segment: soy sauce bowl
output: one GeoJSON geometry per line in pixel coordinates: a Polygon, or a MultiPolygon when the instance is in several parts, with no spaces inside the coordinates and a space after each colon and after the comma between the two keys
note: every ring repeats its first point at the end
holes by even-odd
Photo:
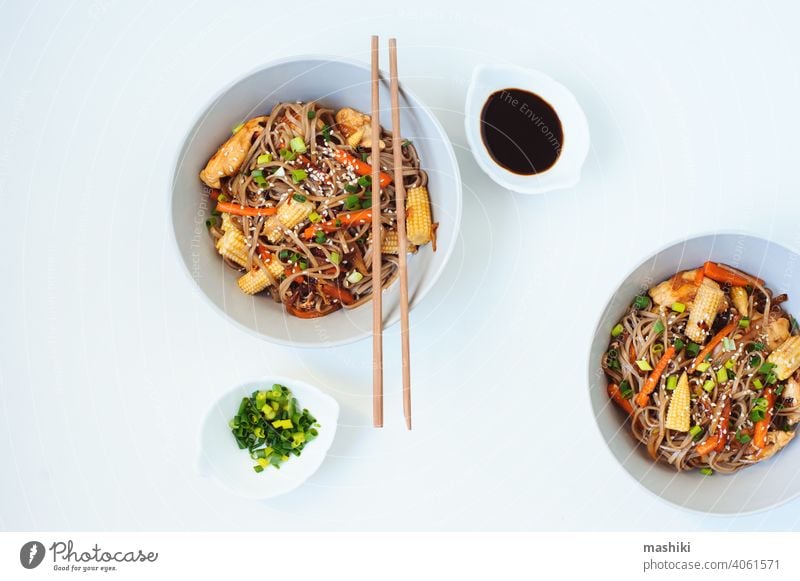
{"type": "MultiPolygon", "coordinates": [[[[467,94],[465,108],[465,126],[467,141],[477,164],[491,179],[504,188],[523,194],[539,194],[549,191],[573,187],[580,179],[582,167],[587,156],[590,143],[590,135],[586,116],[574,95],[563,85],[541,72],[512,65],[481,65],[474,70],[467,94]],[[553,108],[560,122],[563,133],[558,158],[550,167],[537,173],[529,174],[516,173],[500,165],[488,150],[482,134],[482,114],[484,106],[493,94],[504,89],[516,89],[533,93],[553,108]]],[[[531,131],[547,131],[548,127],[537,125],[530,112],[530,104],[521,99],[514,106],[519,108],[521,123],[531,122],[531,131]]]]}

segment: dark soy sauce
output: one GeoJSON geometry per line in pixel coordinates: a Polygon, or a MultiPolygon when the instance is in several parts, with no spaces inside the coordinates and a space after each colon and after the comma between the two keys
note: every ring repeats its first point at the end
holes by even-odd
{"type": "Polygon", "coordinates": [[[501,166],[514,173],[525,175],[531,175],[543,172],[553,166],[559,157],[563,143],[563,129],[559,118],[552,106],[536,94],[516,88],[508,88],[493,93],[484,104],[481,115],[481,133],[482,139],[492,159],[501,166]]]}

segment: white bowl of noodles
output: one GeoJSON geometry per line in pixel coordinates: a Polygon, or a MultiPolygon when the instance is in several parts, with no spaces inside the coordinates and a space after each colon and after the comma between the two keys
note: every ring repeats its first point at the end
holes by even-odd
{"type": "MultiPolygon", "coordinates": [[[[275,343],[304,347],[334,346],[355,341],[368,336],[372,330],[371,303],[360,299],[354,308],[339,308],[329,314],[307,319],[289,315],[289,306],[296,313],[306,308],[326,313],[331,304],[315,305],[313,301],[287,303],[287,299],[298,287],[281,286],[280,281],[299,276],[287,270],[264,291],[251,296],[242,292],[237,281],[263,256],[289,263],[303,257],[282,251],[284,242],[276,242],[269,252],[251,255],[246,269],[238,272],[223,261],[205,223],[217,206],[209,197],[209,188],[197,177],[221,145],[231,137],[231,130],[246,120],[269,115],[277,104],[302,102],[337,111],[346,106],[365,113],[370,110],[370,74],[367,66],[338,58],[315,56],[303,56],[276,61],[239,79],[220,92],[199,114],[178,155],[171,186],[171,210],[173,231],[181,262],[205,298],[237,325],[275,343]]],[[[454,249],[461,217],[462,201],[460,176],[454,153],[445,131],[429,109],[405,89],[401,89],[401,130],[403,141],[409,140],[426,175],[433,220],[439,224],[435,232],[436,252],[429,243],[408,256],[408,275],[410,307],[417,305],[434,285],[454,249]]],[[[399,289],[392,276],[386,276],[383,295],[384,327],[399,320],[399,289]]],[[[391,128],[388,83],[382,83],[380,122],[385,130],[391,128]]],[[[346,280],[345,267],[351,275],[355,268],[351,265],[337,263],[343,274],[334,284],[356,291],[365,287],[356,277],[346,280]]],[[[326,254],[317,268],[321,270],[342,259],[340,251],[326,254]]],[[[240,230],[256,227],[249,218],[237,218],[240,230]]],[[[311,180],[314,176],[310,168],[298,178],[311,180]]],[[[284,179],[283,186],[290,189],[296,176],[284,179]]],[[[358,195],[365,199],[370,190],[363,190],[358,195]]],[[[222,230],[211,230],[218,238],[222,230]]],[[[310,215],[319,220],[316,210],[310,215]]],[[[309,267],[307,259],[300,266],[309,267]]],[[[337,304],[340,295],[331,301],[337,304]]]]}
{"type": "MultiPolygon", "coordinates": [[[[656,462],[631,432],[631,415],[610,400],[607,390],[609,382],[602,365],[611,341],[610,333],[626,314],[635,298],[679,272],[693,269],[709,261],[725,264],[760,278],[776,297],[785,293],[789,299],[779,305],[788,314],[800,314],[800,257],[795,251],[761,238],[743,233],[720,233],[700,236],[669,245],[640,264],[624,279],[609,300],[598,322],[589,354],[588,374],[591,406],[601,434],[618,463],[641,485],[666,501],[688,509],[705,513],[733,515],[766,510],[800,496],[800,442],[791,441],[771,457],[739,468],[728,475],[689,463],[679,472],[662,457],[663,448],[657,447],[660,461],[656,462]]],[[[651,402],[667,401],[666,380],[653,393],[651,402]]],[[[732,447],[746,446],[752,429],[743,425],[739,435],[744,443],[736,443],[732,447]]],[[[707,426],[708,434],[698,434],[697,442],[688,445],[699,447],[713,431],[707,426]]],[[[676,356],[676,364],[668,369],[675,375],[681,374],[676,356]]],[[[692,428],[696,423],[697,409],[693,403],[692,428]]],[[[709,385],[709,395],[715,395],[720,388],[709,385]]],[[[742,337],[742,358],[749,357],[742,337]]],[[[702,459],[712,463],[715,456],[710,453],[702,459]]],[[[643,413],[635,403],[633,413],[643,413]]],[[[719,417],[719,412],[711,411],[709,417],[719,417]]],[[[732,375],[744,381],[746,374],[732,375]]],[[[735,434],[728,434],[727,441],[732,442],[735,434]]],[[[731,349],[736,347],[737,340],[729,344],[731,349]]],[[[719,348],[714,355],[715,361],[719,354],[719,348]]],[[[709,337],[716,328],[708,331],[709,337]]],[[[734,331],[732,337],[740,336],[734,331]]],[[[642,375],[647,377],[648,369],[642,375]]]]}

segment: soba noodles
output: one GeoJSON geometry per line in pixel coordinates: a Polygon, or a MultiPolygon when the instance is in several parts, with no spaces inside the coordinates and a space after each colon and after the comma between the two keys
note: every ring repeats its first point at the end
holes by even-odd
{"type": "Polygon", "coordinates": [[[382,252],[381,288],[389,287],[398,275],[398,250],[396,246],[395,185],[392,181],[394,149],[401,148],[403,183],[408,193],[408,226],[409,252],[434,239],[436,224],[431,222],[426,172],[422,170],[417,152],[411,141],[396,142],[390,133],[381,129],[380,148],[382,234],[375,245],[371,229],[371,159],[370,117],[347,107],[335,112],[315,103],[278,103],[269,115],[251,119],[235,129],[232,137],[220,147],[200,175],[218,205],[208,223],[210,234],[226,264],[243,273],[238,286],[249,295],[266,291],[293,315],[305,318],[324,316],[342,307],[354,308],[370,300],[372,291],[371,259],[376,247],[382,252]],[[417,226],[424,217],[423,231],[412,232],[412,215],[417,226]]]}
{"type": "Polygon", "coordinates": [[[696,270],[681,272],[638,297],[611,332],[612,339],[601,363],[610,383],[607,389],[612,400],[626,412],[632,436],[645,446],[652,459],[672,465],[678,471],[698,468],[704,473],[730,473],[773,456],[793,439],[800,414],[800,339],[796,320],[780,306],[788,299],[786,295],[774,296],[759,278],[723,265],[709,262],[696,270]]]}

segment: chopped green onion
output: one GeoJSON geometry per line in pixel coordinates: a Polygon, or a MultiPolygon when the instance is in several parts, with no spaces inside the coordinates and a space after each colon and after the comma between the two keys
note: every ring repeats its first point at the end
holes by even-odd
{"type": "Polygon", "coordinates": [[[296,154],[288,149],[284,148],[282,148],[279,152],[281,158],[286,161],[291,161],[295,159],[296,158],[296,154]]]}
{"type": "Polygon", "coordinates": [[[800,325],[797,320],[793,315],[790,315],[791,329],[793,333],[800,331],[800,325]]]}
{"type": "Polygon", "coordinates": [[[344,190],[348,193],[352,194],[358,192],[360,188],[356,185],[354,184],[345,184],[344,186],[344,190]]]}
{"type": "Polygon", "coordinates": [[[345,199],[344,206],[345,210],[354,210],[360,208],[360,200],[358,195],[350,195],[345,199]]]}
{"type": "Polygon", "coordinates": [[[735,342],[731,339],[728,337],[724,337],[722,341],[724,351],[731,351],[735,350],[735,342]]]}
{"type": "Polygon", "coordinates": [[[210,229],[211,228],[219,225],[220,221],[219,217],[215,216],[210,216],[206,221],[206,227],[210,229]]]}
{"type": "Polygon", "coordinates": [[[756,378],[752,380],[752,384],[756,389],[760,390],[764,388],[764,386],[760,379],[756,378]]]}
{"type": "Polygon", "coordinates": [[[337,252],[331,252],[330,257],[330,262],[334,264],[339,265],[341,261],[341,257],[339,253],[337,252]]]}
{"type": "Polygon", "coordinates": [[[754,401],[753,406],[750,412],[750,419],[754,422],[762,421],[765,418],[768,406],[768,400],[763,397],[759,397],[754,401]]]}
{"type": "Polygon", "coordinates": [[[670,375],[667,379],[666,385],[666,389],[669,390],[674,390],[677,386],[678,380],[678,376],[676,375],[670,375]]]}
{"type": "Polygon", "coordinates": [[[296,136],[290,140],[289,144],[292,151],[298,153],[306,153],[307,149],[306,145],[302,137],[296,136]]]}
{"type": "Polygon", "coordinates": [[[749,328],[750,324],[750,318],[748,317],[743,317],[739,322],[739,327],[744,328],[749,328]]]}
{"type": "Polygon", "coordinates": [[[308,268],[308,264],[305,260],[301,260],[298,264],[301,270],[305,270],[308,268]]]}
{"type": "Polygon", "coordinates": [[[751,437],[747,434],[740,431],[737,431],[736,436],[735,436],[738,442],[742,444],[746,444],[750,442],[751,441],[751,437]]]}
{"type": "Polygon", "coordinates": [[[707,392],[712,392],[716,386],[715,382],[712,380],[706,380],[703,385],[703,389],[707,392]]]}
{"type": "Polygon", "coordinates": [[[689,342],[686,348],[686,352],[689,356],[696,357],[699,353],[700,349],[700,345],[697,344],[693,342],[689,342]]]}
{"type": "Polygon", "coordinates": [[[279,252],[279,259],[282,260],[286,260],[289,256],[290,252],[287,250],[283,250],[279,252]]]}
{"type": "Polygon", "coordinates": [[[678,351],[682,350],[685,346],[684,342],[678,338],[676,338],[673,344],[674,348],[675,346],[676,351],[678,351]]]}
{"type": "Polygon", "coordinates": [[[264,469],[265,468],[260,465],[254,465],[253,468],[256,473],[260,473],[263,472],[264,469]]]}
{"type": "Polygon", "coordinates": [[[308,217],[311,223],[315,223],[320,221],[321,220],[321,216],[316,211],[312,211],[309,215],[308,217]]]}
{"type": "MultiPolygon", "coordinates": [[[[295,183],[303,182],[301,181],[305,180],[308,176],[306,170],[302,169],[295,169],[291,171],[292,178],[295,183]]],[[[295,194],[295,197],[299,195],[300,194],[295,194]]],[[[304,196],[300,196],[304,198],[304,196]]]]}
{"type": "Polygon", "coordinates": [[[624,328],[622,324],[617,324],[616,326],[612,328],[611,333],[611,337],[616,337],[623,333],[624,328]]]}
{"type": "Polygon", "coordinates": [[[331,137],[331,128],[329,125],[325,124],[322,129],[322,135],[325,142],[330,141],[331,137]]]}
{"type": "Polygon", "coordinates": [[[675,302],[671,305],[671,309],[676,312],[681,313],[685,312],[686,308],[686,304],[679,302],[675,302]]]}
{"type": "Polygon", "coordinates": [[[369,155],[365,152],[363,153],[361,153],[360,157],[363,162],[367,162],[369,158],[369,155]]]}
{"type": "Polygon", "coordinates": [[[253,177],[263,177],[263,171],[261,170],[253,170],[250,175],[253,177]]]}
{"type": "Polygon", "coordinates": [[[318,229],[314,236],[315,242],[318,244],[323,244],[327,241],[327,237],[324,231],[318,229]]]}
{"type": "Polygon", "coordinates": [[[644,295],[640,295],[635,297],[633,304],[634,307],[640,310],[647,308],[650,303],[650,299],[644,295]]]}
{"type": "Polygon", "coordinates": [[[653,369],[652,367],[647,360],[643,359],[642,360],[638,360],[637,359],[636,364],[639,368],[640,369],[644,371],[652,371],[653,369]]]}
{"type": "Polygon", "coordinates": [[[704,468],[700,468],[699,472],[704,475],[709,476],[714,474],[713,470],[709,467],[702,467],[704,468]]]}
{"type": "Polygon", "coordinates": [[[245,122],[243,121],[232,128],[231,131],[234,135],[244,126],[245,122]]]}
{"type": "Polygon", "coordinates": [[[730,359],[725,362],[724,367],[729,370],[733,370],[735,364],[734,363],[733,359],[730,359]]]}
{"type": "Polygon", "coordinates": [[[228,202],[229,200],[228,196],[224,194],[220,194],[217,199],[218,202],[228,202]]]}
{"type": "Polygon", "coordinates": [[[664,350],[664,345],[661,343],[657,343],[652,346],[652,350],[655,355],[657,355],[661,354],[664,350]]]}
{"type": "Polygon", "coordinates": [[[764,362],[760,367],[758,371],[759,373],[766,374],[770,373],[776,366],[776,364],[769,362],[764,362]]]}
{"type": "Polygon", "coordinates": [[[619,385],[620,395],[625,399],[631,399],[633,396],[633,391],[628,380],[623,380],[619,385]]]}
{"type": "Polygon", "coordinates": [[[782,385],[778,385],[775,390],[775,395],[779,396],[782,394],[785,387],[785,384],[780,384],[782,385]]]}
{"type": "Polygon", "coordinates": [[[317,113],[313,110],[309,110],[307,113],[307,118],[310,120],[315,118],[316,114],[317,113]]]}
{"type": "Polygon", "coordinates": [[[760,342],[756,342],[752,344],[753,350],[762,351],[767,347],[762,343],[760,342]]]}
{"type": "Polygon", "coordinates": [[[728,381],[728,376],[727,371],[725,367],[723,367],[718,370],[716,374],[717,382],[721,384],[723,384],[728,381]]]}
{"type": "Polygon", "coordinates": [[[362,200],[361,201],[361,206],[363,209],[367,209],[371,207],[372,203],[371,195],[371,191],[367,189],[366,197],[362,200]]]}
{"type": "Polygon", "coordinates": [[[665,329],[665,327],[661,319],[658,319],[656,323],[654,324],[653,329],[654,333],[658,334],[662,333],[665,329]]]}
{"type": "Polygon", "coordinates": [[[696,366],[696,369],[702,373],[706,372],[709,368],[710,368],[711,364],[707,362],[705,362],[696,366]]]}
{"type": "Polygon", "coordinates": [[[269,153],[264,153],[266,154],[259,155],[257,158],[257,164],[261,165],[262,164],[266,164],[271,162],[273,158],[271,154],[269,153]]]}
{"type": "Polygon", "coordinates": [[[298,202],[302,203],[306,201],[307,201],[307,197],[301,194],[299,194],[295,193],[294,195],[293,193],[293,199],[298,202]]]}
{"type": "Polygon", "coordinates": [[[366,187],[371,185],[371,177],[369,176],[362,176],[358,178],[358,185],[363,186],[361,187],[366,187]]]}
{"type": "Polygon", "coordinates": [[[698,441],[703,432],[703,428],[697,425],[695,425],[690,429],[689,433],[690,435],[694,441],[698,441]]]}
{"type": "Polygon", "coordinates": [[[355,270],[348,275],[346,280],[352,284],[355,284],[359,282],[363,279],[363,275],[359,272],[355,270]]]}

